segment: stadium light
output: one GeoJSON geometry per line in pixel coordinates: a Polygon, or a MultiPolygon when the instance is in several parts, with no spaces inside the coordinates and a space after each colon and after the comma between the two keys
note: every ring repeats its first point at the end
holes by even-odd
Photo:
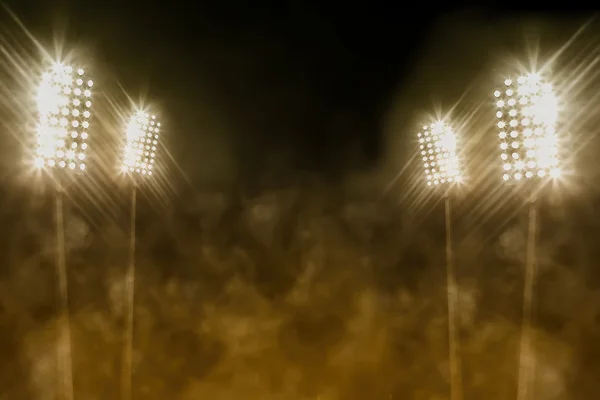
{"type": "Polygon", "coordinates": [[[122,172],[131,174],[152,175],[154,166],[161,124],[156,120],[156,116],[143,111],[138,111],[130,118],[126,131],[126,144],[123,157],[122,172]]]}
{"type": "Polygon", "coordinates": [[[504,89],[494,91],[497,109],[496,114],[500,140],[501,156],[503,163],[503,181],[541,178],[558,178],[561,174],[558,140],[556,132],[556,125],[558,113],[558,101],[551,84],[545,82],[539,74],[534,73],[518,77],[515,81],[509,78],[504,81],[504,89]]]}
{"type": "Polygon", "coordinates": [[[534,386],[535,368],[533,319],[534,286],[536,278],[537,248],[538,186],[550,179],[559,178],[561,174],[559,143],[557,132],[558,108],[558,100],[551,83],[545,81],[540,74],[532,73],[514,79],[510,78],[505,79],[503,89],[495,91],[497,125],[499,133],[503,174],[503,180],[509,182],[530,182],[525,188],[528,208],[527,246],[526,251],[522,326],[520,343],[518,389],[517,400],[525,400],[529,398],[534,386]]]}
{"type": "Polygon", "coordinates": [[[458,296],[452,244],[451,205],[450,193],[453,186],[462,181],[460,169],[460,162],[457,149],[457,136],[450,126],[441,121],[437,121],[429,125],[424,125],[422,131],[417,134],[419,145],[419,151],[423,164],[427,186],[434,188],[443,188],[444,192],[446,247],[445,245],[446,256],[447,290],[449,347],[449,359],[451,400],[462,400],[463,395],[460,354],[460,343],[456,325],[457,300],[458,296]]]}
{"type": "Polygon", "coordinates": [[[457,155],[457,139],[455,134],[451,127],[442,122],[436,122],[430,125],[424,125],[422,132],[418,133],[420,148],[420,152],[425,170],[425,173],[428,186],[436,186],[455,183],[461,180],[459,165],[459,159],[457,155]]]}
{"type": "Polygon", "coordinates": [[[121,395],[122,400],[130,400],[132,396],[132,373],[133,351],[135,280],[136,216],[138,177],[150,177],[153,172],[161,125],[156,116],[143,111],[137,111],[130,118],[126,127],[126,140],[121,167],[122,172],[128,174],[132,181],[131,194],[129,260],[125,281],[126,305],[126,314],[127,318],[123,354],[123,367],[121,395]]]}
{"type": "Polygon", "coordinates": [[[57,172],[73,170],[82,171],[86,169],[86,151],[92,104],[91,100],[93,81],[86,78],[84,70],[60,63],[55,63],[41,77],[37,93],[38,122],[36,132],[35,160],[34,164],[36,168],[45,170],[52,176],[55,187],[55,206],[54,211],[56,243],[56,263],[60,304],[59,332],[57,345],[58,359],[58,367],[60,378],[58,399],[73,400],[72,360],[68,292],[68,285],[65,250],[63,201],[64,191],[62,179],[64,174],[51,173],[52,169],[57,172]]]}
{"type": "Polygon", "coordinates": [[[91,99],[93,81],[85,78],[84,69],[75,69],[67,64],[55,63],[48,72],[44,73],[38,90],[37,101],[39,116],[39,122],[37,128],[37,142],[35,166],[39,168],[49,167],[54,168],[85,170],[88,130],[90,125],[91,109],[92,104],[91,99]]]}

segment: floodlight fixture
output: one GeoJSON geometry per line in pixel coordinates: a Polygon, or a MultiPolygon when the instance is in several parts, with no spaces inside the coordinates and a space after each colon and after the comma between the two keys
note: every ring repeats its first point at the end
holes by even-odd
{"type": "Polygon", "coordinates": [[[129,246],[129,260],[126,272],[126,325],[124,333],[123,366],[121,396],[122,400],[130,400],[132,396],[132,388],[134,317],[135,272],[136,228],[137,184],[135,176],[151,176],[153,172],[161,125],[156,116],[141,110],[135,112],[130,118],[126,127],[126,139],[121,166],[121,171],[132,177],[131,194],[130,229],[129,246]]]}
{"type": "Polygon", "coordinates": [[[138,111],[129,120],[126,130],[126,143],[123,156],[122,171],[131,174],[152,175],[155,162],[155,158],[157,149],[161,124],[157,120],[155,115],[151,115],[144,111],[138,111]]]}
{"type": "Polygon", "coordinates": [[[460,161],[457,152],[457,136],[451,127],[440,121],[428,125],[424,125],[422,131],[418,133],[420,155],[422,159],[428,186],[436,187],[434,186],[447,185],[461,181],[460,168],[460,161]]]}
{"type": "MultiPolygon", "coordinates": [[[[537,182],[550,178],[559,178],[561,173],[560,148],[556,125],[559,113],[559,102],[554,92],[552,84],[548,82],[538,73],[531,73],[514,79],[510,78],[505,79],[503,89],[495,91],[497,126],[499,130],[501,157],[503,164],[503,180],[515,182],[526,181],[537,182]]],[[[517,400],[526,400],[533,389],[532,382],[535,374],[534,337],[532,330],[534,315],[533,307],[535,296],[534,286],[536,281],[537,247],[538,192],[533,190],[527,194],[528,212],[527,243],[525,268],[523,309],[519,363],[518,389],[517,400]]]]}
{"type": "Polygon", "coordinates": [[[81,68],[76,69],[71,66],[56,62],[49,70],[42,75],[41,83],[38,88],[37,99],[39,118],[37,129],[37,143],[35,160],[34,164],[38,168],[48,167],[52,168],[85,170],[87,143],[92,104],[91,100],[93,81],[85,77],[85,71],[81,68]]]}
{"type": "Polygon", "coordinates": [[[529,179],[556,178],[560,177],[561,172],[558,136],[556,132],[556,126],[558,114],[558,99],[554,92],[552,84],[545,81],[539,73],[532,73],[513,79],[509,78],[504,81],[504,87],[500,90],[495,90],[497,126],[499,130],[501,157],[503,164],[503,181],[520,181],[529,179]]]}
{"type": "Polygon", "coordinates": [[[424,125],[422,131],[417,134],[419,142],[419,151],[423,163],[427,186],[432,187],[442,187],[446,189],[444,195],[444,204],[446,241],[445,245],[446,257],[447,289],[448,321],[449,355],[450,395],[451,400],[462,400],[463,396],[460,351],[460,340],[457,328],[457,308],[458,304],[457,295],[458,291],[452,243],[451,192],[450,188],[456,183],[461,181],[460,164],[457,148],[457,136],[452,128],[441,120],[428,125],[424,125]]]}
{"type": "MultiPolygon", "coordinates": [[[[42,75],[37,94],[38,121],[37,126],[34,164],[35,168],[60,171],[71,170],[84,171],[86,167],[86,156],[88,133],[90,126],[93,81],[87,78],[83,69],[60,63],[55,63],[42,75]]],[[[58,341],[58,367],[61,379],[59,390],[59,399],[73,399],[71,340],[69,314],[68,285],[64,238],[65,234],[63,208],[64,187],[60,179],[54,179],[55,187],[55,208],[54,212],[56,232],[56,262],[60,303],[60,327],[58,341]]],[[[56,177],[61,178],[59,173],[56,177]]]]}

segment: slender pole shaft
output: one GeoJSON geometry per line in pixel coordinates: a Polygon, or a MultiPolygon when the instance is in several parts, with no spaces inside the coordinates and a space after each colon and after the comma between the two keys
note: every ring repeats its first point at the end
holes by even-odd
{"type": "Polygon", "coordinates": [[[453,260],[452,237],[451,212],[451,204],[450,197],[447,193],[445,197],[445,219],[446,241],[447,292],[448,314],[449,344],[450,381],[451,389],[451,400],[462,400],[463,395],[462,390],[461,363],[460,362],[460,344],[456,325],[457,289],[457,284],[453,260]]]}
{"type": "Polygon", "coordinates": [[[66,264],[65,249],[64,224],[63,205],[63,190],[60,185],[56,188],[55,195],[56,261],[60,307],[58,347],[57,351],[60,381],[59,382],[59,399],[66,400],[73,400],[73,395],[71,341],[69,311],[68,290],[66,264]]]}
{"type": "Polygon", "coordinates": [[[130,223],[129,259],[125,282],[126,310],[125,309],[126,325],[123,360],[122,389],[122,400],[130,400],[132,397],[132,384],[133,342],[134,320],[134,304],[135,282],[135,258],[136,236],[136,204],[137,188],[135,183],[132,188],[131,202],[130,223]]]}
{"type": "Polygon", "coordinates": [[[525,272],[523,310],[520,349],[518,388],[517,400],[525,400],[533,398],[534,394],[533,387],[533,383],[535,375],[535,357],[533,349],[534,343],[534,333],[532,328],[532,324],[534,301],[534,290],[536,275],[537,219],[538,208],[537,199],[534,197],[529,200],[528,220],[527,243],[525,272]]]}

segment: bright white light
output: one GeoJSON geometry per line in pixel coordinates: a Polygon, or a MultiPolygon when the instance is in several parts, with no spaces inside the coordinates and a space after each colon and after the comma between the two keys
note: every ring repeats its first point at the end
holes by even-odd
{"type": "MultiPolygon", "coordinates": [[[[88,136],[91,102],[83,102],[84,96],[79,88],[83,86],[83,81],[80,77],[84,75],[84,71],[80,68],[76,71],[70,66],[56,63],[43,75],[38,89],[37,100],[39,119],[37,130],[37,141],[36,156],[34,164],[37,168],[50,167],[68,168],[73,169],[78,168],[83,171],[85,167],[84,161],[87,145],[85,141],[88,136]]],[[[87,97],[91,97],[91,92],[89,92],[87,97]]]]}
{"type": "Polygon", "coordinates": [[[499,132],[501,155],[503,162],[503,180],[515,180],[560,176],[559,154],[558,139],[556,133],[556,125],[558,114],[558,103],[551,84],[544,82],[540,74],[529,74],[515,79],[505,79],[503,90],[496,90],[493,95],[498,99],[496,103],[497,109],[496,115],[499,132]]]}
{"type": "Polygon", "coordinates": [[[127,126],[127,141],[124,152],[122,168],[122,172],[136,173],[144,175],[152,175],[158,143],[160,127],[160,123],[156,121],[156,116],[140,111],[132,116],[127,126]]]}
{"type": "Polygon", "coordinates": [[[437,122],[428,126],[423,126],[423,131],[418,134],[420,153],[425,170],[426,179],[429,186],[434,186],[461,181],[459,159],[457,155],[457,143],[456,136],[451,127],[447,126],[442,122],[437,122]]]}

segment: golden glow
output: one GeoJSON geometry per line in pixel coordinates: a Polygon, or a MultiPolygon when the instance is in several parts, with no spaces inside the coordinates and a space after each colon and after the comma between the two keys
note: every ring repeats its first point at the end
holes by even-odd
{"type": "Polygon", "coordinates": [[[137,173],[144,175],[152,175],[159,136],[160,124],[156,119],[156,115],[150,115],[142,110],[132,116],[127,126],[127,142],[125,148],[123,159],[122,172],[137,173]]]}
{"type": "Polygon", "coordinates": [[[558,102],[551,84],[545,82],[539,74],[531,74],[519,77],[516,81],[510,79],[505,80],[503,89],[494,91],[497,110],[496,114],[500,140],[501,156],[503,167],[503,181],[550,177],[557,178],[561,173],[559,162],[558,145],[558,139],[556,133],[556,123],[558,115],[558,102]]]}
{"type": "Polygon", "coordinates": [[[76,71],[70,66],[56,63],[50,70],[43,74],[38,90],[37,99],[39,118],[37,129],[37,142],[35,166],[39,168],[52,167],[85,170],[87,143],[91,104],[91,88],[94,83],[90,80],[84,83],[84,70],[80,68],[76,71]]]}
{"type": "Polygon", "coordinates": [[[424,165],[427,183],[430,186],[435,186],[443,184],[447,184],[460,181],[460,172],[459,159],[457,155],[457,140],[453,129],[442,122],[437,122],[428,126],[423,126],[423,130],[418,134],[420,153],[424,165]]]}

